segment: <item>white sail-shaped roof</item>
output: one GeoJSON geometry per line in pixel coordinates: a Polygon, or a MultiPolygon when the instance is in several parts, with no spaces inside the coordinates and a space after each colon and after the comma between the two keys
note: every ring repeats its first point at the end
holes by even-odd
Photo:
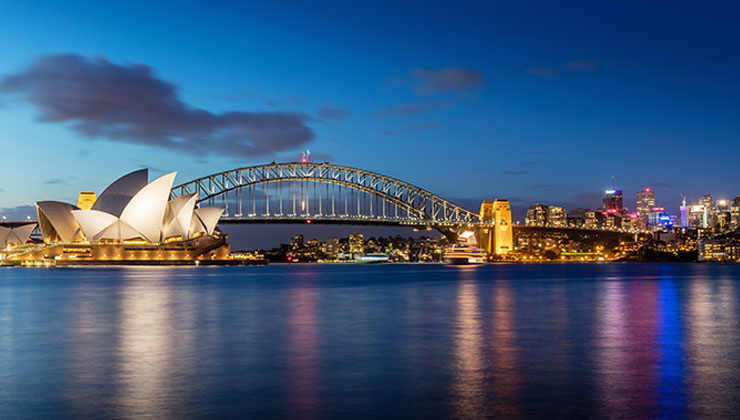
{"type": "Polygon", "coordinates": [[[133,196],[121,214],[120,219],[134,229],[142,234],[144,239],[153,243],[159,241],[168,200],[170,192],[176,176],[176,172],[172,172],[157,179],[145,186],[133,196]]]}
{"type": "Polygon", "coordinates": [[[226,208],[221,206],[214,206],[212,207],[205,207],[194,210],[191,225],[190,236],[191,238],[198,233],[203,233],[211,235],[215,229],[221,216],[226,208]]]}
{"type": "Polygon", "coordinates": [[[139,238],[145,239],[143,234],[118,218],[105,212],[90,210],[77,210],[72,212],[77,219],[88,241],[92,243],[96,243],[102,240],[112,240],[120,242],[125,240],[139,238]]]}
{"type": "Polygon", "coordinates": [[[138,192],[147,185],[148,179],[148,169],[141,169],[122,176],[107,187],[100,195],[95,202],[91,209],[105,212],[120,217],[124,209],[138,192]]]}
{"type": "Polygon", "coordinates": [[[190,226],[197,197],[197,194],[190,194],[175,198],[169,201],[166,209],[162,234],[162,239],[172,237],[179,236],[184,240],[188,239],[190,226]]]}
{"type": "Polygon", "coordinates": [[[5,243],[15,242],[19,242],[21,244],[25,244],[28,240],[32,232],[33,232],[37,225],[36,223],[30,223],[10,229],[10,233],[5,239],[5,243]]]}
{"type": "Polygon", "coordinates": [[[132,239],[143,239],[143,235],[124,222],[119,219],[103,231],[96,236],[96,241],[105,240],[114,240],[119,242],[132,239]]]}
{"type": "Polygon", "coordinates": [[[85,236],[89,242],[94,243],[99,241],[101,233],[114,224],[118,222],[118,217],[102,211],[92,210],[76,210],[71,212],[77,220],[85,236]]]}
{"type": "Polygon", "coordinates": [[[56,201],[41,201],[35,203],[37,212],[37,215],[44,242],[48,243],[60,240],[66,242],[71,242],[78,236],[80,229],[76,220],[71,211],[78,208],[67,203],[56,201]]]}
{"type": "Polygon", "coordinates": [[[0,244],[4,247],[7,242],[6,239],[10,234],[12,229],[1,226],[0,227],[0,244]]]}

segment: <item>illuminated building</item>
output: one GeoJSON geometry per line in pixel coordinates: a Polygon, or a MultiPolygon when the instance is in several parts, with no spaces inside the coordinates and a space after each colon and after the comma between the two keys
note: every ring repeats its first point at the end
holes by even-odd
{"type": "Polygon", "coordinates": [[[481,206],[481,221],[492,223],[495,225],[490,228],[483,228],[479,234],[480,238],[479,242],[481,247],[484,248],[489,255],[505,255],[513,250],[513,235],[510,204],[507,200],[497,199],[493,201],[484,201],[481,206]]]}
{"type": "Polygon", "coordinates": [[[621,211],[623,208],[623,199],[622,190],[611,189],[605,191],[605,195],[603,199],[603,209],[608,210],[612,210],[621,211]]]}
{"type": "Polygon", "coordinates": [[[689,220],[688,209],[686,205],[686,200],[684,196],[682,200],[682,204],[680,207],[680,218],[681,218],[680,222],[680,226],[683,228],[689,227],[689,220]]]}
{"type": "Polygon", "coordinates": [[[350,235],[348,241],[349,247],[349,251],[351,254],[360,253],[364,253],[364,235],[361,233],[355,233],[350,235]]]}
{"type": "Polygon", "coordinates": [[[567,214],[564,208],[559,206],[549,206],[547,209],[547,227],[567,227],[567,214]]]}
{"type": "Polygon", "coordinates": [[[703,208],[702,223],[702,227],[707,228],[713,226],[715,222],[714,218],[715,212],[715,204],[712,195],[704,195],[700,201],[703,208]]]}
{"type": "Polygon", "coordinates": [[[583,208],[579,208],[570,211],[567,216],[568,220],[568,225],[571,227],[591,229],[596,228],[598,222],[595,211],[583,208]]]}
{"type": "Polygon", "coordinates": [[[636,209],[639,214],[640,219],[643,223],[643,228],[647,228],[648,224],[648,215],[652,208],[654,208],[656,204],[655,197],[655,192],[646,187],[644,191],[638,191],[636,195],[636,209]]]}
{"type": "Polygon", "coordinates": [[[35,223],[29,223],[14,227],[0,226],[0,246],[4,249],[9,249],[9,248],[21,245],[26,244],[31,234],[38,224],[35,223]]]}
{"type": "Polygon", "coordinates": [[[294,236],[291,240],[291,248],[295,250],[299,249],[304,247],[304,237],[301,233],[301,235],[294,236]]]}
{"type": "Polygon", "coordinates": [[[81,191],[78,196],[77,207],[82,210],[90,210],[93,206],[96,200],[96,196],[95,192],[91,191],[81,191]]]}
{"type": "Polygon", "coordinates": [[[532,204],[528,209],[526,218],[525,222],[527,226],[538,226],[542,227],[547,226],[548,208],[545,204],[532,204]]]}
{"type": "MultiPolygon", "coordinates": [[[[229,251],[226,236],[215,230],[224,207],[209,207],[195,208],[196,196],[192,194],[168,200],[176,173],[169,173],[147,184],[148,171],[144,168],[121,177],[104,190],[88,209],[82,209],[71,204],[55,201],[40,201],[35,203],[43,245],[36,244],[14,249],[14,253],[5,255],[6,259],[27,260],[39,260],[58,263],[71,262],[79,263],[136,261],[143,262],[192,261],[207,255],[212,259],[228,257],[229,251]]],[[[79,200],[86,208],[91,200],[79,200]]]]}
{"type": "Polygon", "coordinates": [[[731,224],[734,229],[740,229],[740,194],[732,201],[731,212],[731,224]]]}

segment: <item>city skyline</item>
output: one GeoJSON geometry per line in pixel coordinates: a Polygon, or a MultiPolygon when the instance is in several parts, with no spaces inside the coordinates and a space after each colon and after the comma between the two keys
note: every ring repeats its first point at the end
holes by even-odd
{"type": "Polygon", "coordinates": [[[731,199],[739,193],[733,160],[740,132],[737,122],[740,60],[732,44],[739,30],[731,24],[732,4],[723,11],[657,5],[612,8],[589,4],[529,7],[465,3],[454,9],[426,3],[426,7],[367,3],[364,10],[333,3],[331,17],[307,5],[293,4],[288,14],[278,5],[228,5],[205,12],[201,6],[148,5],[144,16],[137,5],[95,5],[71,3],[62,14],[42,2],[33,5],[7,4],[0,23],[4,62],[0,63],[0,134],[5,155],[4,178],[15,180],[0,187],[0,208],[6,214],[43,198],[72,201],[81,190],[99,190],[120,174],[145,166],[156,176],[179,169],[184,180],[220,171],[270,161],[296,161],[303,150],[311,149],[313,158],[377,171],[417,184],[474,211],[481,201],[507,197],[519,221],[531,203],[597,208],[614,175],[627,207],[635,208],[634,193],[648,186],[657,191],[657,202],[676,213],[683,193],[691,203],[706,194],[731,199]]]}

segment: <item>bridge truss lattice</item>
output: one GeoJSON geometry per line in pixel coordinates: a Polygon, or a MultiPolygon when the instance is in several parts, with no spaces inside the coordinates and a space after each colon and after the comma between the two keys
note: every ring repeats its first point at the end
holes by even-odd
{"type": "Polygon", "coordinates": [[[226,210],[221,223],[329,223],[427,226],[448,233],[480,225],[479,215],[463,208],[419,187],[392,177],[366,170],[326,163],[273,163],[231,170],[203,177],[174,187],[171,193],[172,198],[188,194],[197,193],[199,203],[225,206],[226,210]]]}

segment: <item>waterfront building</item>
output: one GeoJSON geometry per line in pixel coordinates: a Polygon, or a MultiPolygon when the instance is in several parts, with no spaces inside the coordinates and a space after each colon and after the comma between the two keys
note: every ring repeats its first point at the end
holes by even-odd
{"type": "Polygon", "coordinates": [[[686,203],[686,199],[687,198],[683,197],[681,206],[680,207],[680,226],[683,228],[689,227],[689,218],[688,209],[686,203]]]}
{"type": "Polygon", "coordinates": [[[350,235],[348,240],[349,246],[349,251],[351,254],[362,253],[364,252],[364,235],[361,233],[355,233],[350,235]]]}
{"type": "Polygon", "coordinates": [[[339,238],[335,237],[329,237],[324,243],[322,251],[326,254],[329,259],[335,259],[338,253],[341,251],[339,238]]]}
{"type": "MultiPolygon", "coordinates": [[[[225,207],[207,207],[195,208],[196,194],[187,195],[168,200],[176,174],[170,173],[148,183],[148,171],[143,169],[124,175],[106,188],[87,210],[70,204],[56,201],[40,201],[35,203],[39,227],[43,243],[16,247],[11,254],[5,253],[5,259],[80,263],[106,261],[120,263],[133,260],[138,262],[193,261],[207,255],[209,259],[222,259],[227,257],[230,251],[225,236],[215,229],[225,207]]],[[[90,200],[82,200],[83,208],[90,204],[90,200]]]]}
{"type": "Polygon", "coordinates": [[[547,206],[547,226],[556,228],[563,227],[567,227],[567,214],[564,208],[559,206],[547,206]]]}
{"type": "Polygon", "coordinates": [[[25,244],[27,243],[31,234],[38,225],[35,223],[28,223],[13,227],[0,226],[0,245],[2,248],[7,250],[14,247],[25,244]]]}
{"type": "Polygon", "coordinates": [[[294,250],[300,249],[304,247],[304,238],[302,234],[292,237],[291,240],[291,248],[294,250]]]}
{"type": "Polygon", "coordinates": [[[538,226],[542,227],[547,226],[548,208],[545,204],[532,204],[528,209],[526,218],[525,222],[527,226],[538,226]]]}

